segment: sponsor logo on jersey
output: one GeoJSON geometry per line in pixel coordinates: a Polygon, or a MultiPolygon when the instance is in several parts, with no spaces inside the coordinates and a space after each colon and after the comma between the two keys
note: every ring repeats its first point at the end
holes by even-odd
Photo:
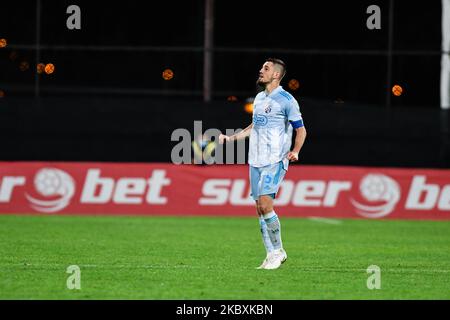
{"type": "Polygon", "coordinates": [[[259,114],[257,114],[256,116],[255,114],[253,121],[256,126],[264,126],[268,123],[268,119],[267,116],[259,114]]]}

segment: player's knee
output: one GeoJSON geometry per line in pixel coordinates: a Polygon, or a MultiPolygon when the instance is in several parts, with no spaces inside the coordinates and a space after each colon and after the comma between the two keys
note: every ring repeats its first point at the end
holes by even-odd
{"type": "Polygon", "coordinates": [[[255,206],[257,214],[260,216],[262,215],[262,214],[259,209],[259,202],[257,199],[255,202],[255,206]]]}
{"type": "Polygon", "coordinates": [[[261,215],[266,214],[272,211],[273,209],[272,205],[268,203],[260,203],[258,206],[258,213],[261,215]]]}
{"type": "Polygon", "coordinates": [[[262,195],[257,203],[258,213],[261,215],[267,214],[273,210],[273,201],[271,197],[269,196],[264,195],[263,197],[262,195]]]}

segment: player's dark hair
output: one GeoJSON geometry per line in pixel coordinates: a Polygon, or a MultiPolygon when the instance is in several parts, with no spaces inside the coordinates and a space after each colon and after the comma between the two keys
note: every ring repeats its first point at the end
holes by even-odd
{"type": "Polygon", "coordinates": [[[287,70],[286,65],[281,59],[275,58],[269,58],[265,60],[267,61],[265,62],[272,62],[275,66],[275,64],[281,66],[282,68],[282,74],[280,80],[285,76],[287,70]]]}

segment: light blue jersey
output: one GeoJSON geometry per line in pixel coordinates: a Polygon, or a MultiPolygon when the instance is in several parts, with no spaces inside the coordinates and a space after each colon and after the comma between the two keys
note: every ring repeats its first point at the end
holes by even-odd
{"type": "Polygon", "coordinates": [[[265,91],[259,93],[254,99],[253,122],[253,127],[251,131],[249,143],[249,165],[258,168],[274,164],[282,161],[284,169],[287,170],[289,162],[287,155],[290,150],[292,140],[293,126],[298,127],[304,126],[298,103],[292,95],[286,91],[281,86],[277,86],[268,96],[265,91]]]}

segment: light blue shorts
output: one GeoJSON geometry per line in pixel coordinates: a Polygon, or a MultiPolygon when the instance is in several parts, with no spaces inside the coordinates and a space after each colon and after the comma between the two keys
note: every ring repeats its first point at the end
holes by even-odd
{"type": "Polygon", "coordinates": [[[263,167],[254,167],[250,166],[250,173],[251,195],[254,200],[258,200],[260,196],[265,195],[269,195],[274,199],[283,180],[287,170],[284,169],[282,161],[280,162],[270,165],[263,167]]]}

